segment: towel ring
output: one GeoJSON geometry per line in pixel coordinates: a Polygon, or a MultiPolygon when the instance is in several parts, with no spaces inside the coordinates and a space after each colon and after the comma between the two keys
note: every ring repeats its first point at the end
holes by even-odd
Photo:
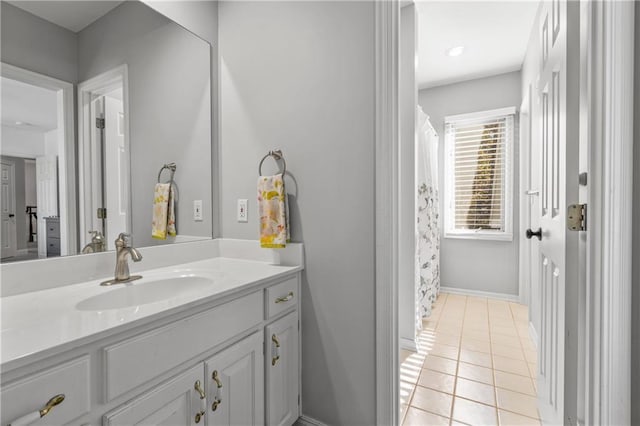
{"type": "Polygon", "coordinates": [[[173,183],[174,179],[174,175],[177,167],[175,163],[171,162],[173,163],[164,164],[162,168],[160,170],[158,174],[157,182],[161,184],[161,176],[164,170],[166,169],[170,170],[170,178],[169,182],[173,183]]]}
{"type": "Polygon", "coordinates": [[[283,169],[281,173],[284,176],[286,172],[286,162],[284,158],[281,150],[270,150],[262,159],[259,164],[259,168],[258,172],[259,176],[262,176],[261,168],[266,158],[271,157],[273,157],[276,161],[277,163],[277,160],[282,160],[283,164],[283,169]]]}

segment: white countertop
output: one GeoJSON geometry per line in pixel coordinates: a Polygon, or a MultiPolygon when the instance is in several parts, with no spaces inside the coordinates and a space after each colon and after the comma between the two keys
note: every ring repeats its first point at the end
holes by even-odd
{"type": "MultiPolygon", "coordinates": [[[[224,296],[301,270],[302,266],[279,266],[268,262],[224,257],[211,258],[142,272],[143,278],[130,284],[120,284],[107,287],[98,284],[106,278],[9,296],[0,298],[0,363],[3,369],[12,368],[13,364],[27,362],[34,355],[42,356],[63,351],[100,338],[115,331],[145,323],[144,319],[177,313],[224,296]],[[191,287],[171,298],[137,306],[102,310],[85,310],[86,300],[104,293],[117,291],[125,285],[134,286],[167,276],[183,276],[196,275],[214,280],[211,285],[191,287]]],[[[147,283],[150,287],[155,283],[147,283]]]]}

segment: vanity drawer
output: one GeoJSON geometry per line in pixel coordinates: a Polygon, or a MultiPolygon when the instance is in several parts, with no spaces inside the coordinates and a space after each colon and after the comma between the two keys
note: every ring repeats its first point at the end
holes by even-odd
{"type": "Polygon", "coordinates": [[[261,323],[263,302],[261,292],[257,291],[251,294],[215,307],[203,313],[181,320],[169,325],[129,339],[104,349],[106,400],[110,401],[130,390],[180,365],[225,341],[261,323]]]}
{"type": "Polygon", "coordinates": [[[265,297],[266,305],[266,313],[268,319],[296,305],[299,297],[297,287],[298,279],[297,276],[278,284],[265,289],[266,293],[265,297]]]}
{"type": "Polygon", "coordinates": [[[1,403],[2,407],[1,424],[6,425],[24,416],[42,409],[51,398],[59,394],[65,394],[65,400],[57,406],[53,407],[39,423],[49,425],[58,425],[67,424],[90,411],[90,386],[89,382],[90,364],[88,355],[44,370],[8,385],[3,384],[1,394],[1,403]]]}

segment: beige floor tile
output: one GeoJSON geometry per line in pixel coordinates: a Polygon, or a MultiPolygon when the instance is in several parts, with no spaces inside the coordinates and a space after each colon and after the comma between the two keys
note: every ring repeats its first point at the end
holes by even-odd
{"type": "Polygon", "coordinates": [[[473,381],[458,377],[456,384],[455,391],[456,397],[460,397],[489,405],[495,406],[494,386],[482,383],[473,381]]]}
{"type": "Polygon", "coordinates": [[[532,418],[523,416],[518,414],[507,411],[502,410],[498,410],[499,422],[500,426],[540,426],[540,421],[532,418]]]}
{"type": "Polygon", "coordinates": [[[528,363],[528,367],[531,379],[532,378],[537,378],[537,364],[535,363],[528,363]]]}
{"type": "Polygon", "coordinates": [[[460,352],[460,361],[484,367],[491,368],[492,366],[492,362],[490,354],[462,349],[460,352]]]}
{"type": "Polygon", "coordinates": [[[491,353],[491,345],[489,340],[480,340],[469,338],[463,335],[461,346],[461,348],[477,352],[491,353]]]}
{"type": "Polygon", "coordinates": [[[535,418],[539,418],[537,407],[537,398],[533,396],[530,396],[500,388],[496,388],[497,403],[499,408],[529,417],[535,418]]]}
{"type": "Polygon", "coordinates": [[[524,356],[528,363],[536,363],[537,361],[537,353],[536,351],[524,350],[524,356]]]}
{"type": "Polygon", "coordinates": [[[533,386],[531,378],[500,371],[495,371],[495,386],[498,387],[533,396],[536,396],[536,392],[533,386]]]}
{"type": "Polygon", "coordinates": [[[404,382],[406,381],[400,381],[399,394],[400,404],[408,404],[410,401],[416,386],[414,383],[404,382]]]}
{"type": "Polygon", "coordinates": [[[520,339],[517,333],[517,331],[514,326],[494,325],[492,323],[490,327],[490,331],[492,335],[499,334],[509,336],[511,336],[516,339],[520,339]]]}
{"type": "Polygon", "coordinates": [[[436,415],[420,409],[413,407],[409,407],[405,417],[403,425],[410,426],[423,426],[427,425],[442,426],[449,426],[449,418],[436,415]]]}
{"type": "Polygon", "coordinates": [[[508,358],[496,355],[494,355],[493,358],[494,363],[493,364],[495,370],[503,371],[524,376],[530,376],[528,365],[525,361],[508,358]]]}
{"type": "Polygon", "coordinates": [[[458,377],[460,377],[480,382],[491,385],[493,385],[494,381],[493,376],[493,371],[492,369],[470,364],[463,362],[459,362],[458,367],[458,377]]]}
{"type": "Polygon", "coordinates": [[[517,347],[503,345],[496,343],[492,343],[491,348],[493,355],[497,355],[502,356],[509,358],[525,361],[524,353],[521,348],[515,348],[517,347]]]}
{"type": "Polygon", "coordinates": [[[446,417],[450,416],[453,397],[452,395],[419,386],[417,386],[414,392],[413,398],[410,405],[432,413],[446,417]]]}
{"type": "Polygon", "coordinates": [[[440,344],[455,346],[459,346],[460,340],[460,336],[456,335],[451,335],[442,333],[438,333],[435,337],[435,343],[440,344]]]}
{"type": "Polygon", "coordinates": [[[512,336],[497,334],[492,334],[491,337],[491,342],[497,344],[518,348],[522,347],[521,340],[516,338],[512,336]]]}
{"type": "Polygon", "coordinates": [[[437,328],[436,331],[438,333],[444,333],[446,334],[460,336],[462,333],[462,328],[463,327],[454,325],[447,323],[439,323],[437,328]]]}
{"type": "Polygon", "coordinates": [[[497,424],[497,416],[495,407],[493,407],[467,400],[462,398],[456,397],[454,403],[452,419],[461,422],[474,425],[489,425],[493,426],[497,424]]]}
{"type": "Polygon", "coordinates": [[[440,344],[435,344],[429,352],[430,354],[450,359],[457,360],[459,355],[459,348],[456,346],[452,346],[440,344]]]}
{"type": "Polygon", "coordinates": [[[415,384],[417,381],[421,371],[421,365],[413,365],[409,363],[405,362],[405,363],[401,364],[400,371],[400,380],[415,384]]]}
{"type": "Polygon", "coordinates": [[[462,332],[462,339],[470,339],[481,340],[486,342],[490,342],[490,334],[488,329],[484,330],[473,329],[473,330],[468,329],[464,328],[462,332]]]}
{"type": "Polygon", "coordinates": [[[433,355],[428,355],[425,360],[423,367],[428,369],[433,370],[452,375],[456,375],[457,365],[457,361],[433,355]]]}
{"type": "Polygon", "coordinates": [[[418,382],[419,385],[428,388],[447,393],[453,394],[453,392],[455,381],[455,376],[428,369],[423,369],[418,382]]]}
{"type": "Polygon", "coordinates": [[[408,350],[402,349],[400,351],[400,363],[402,364],[407,358],[415,352],[413,352],[408,350]]]}

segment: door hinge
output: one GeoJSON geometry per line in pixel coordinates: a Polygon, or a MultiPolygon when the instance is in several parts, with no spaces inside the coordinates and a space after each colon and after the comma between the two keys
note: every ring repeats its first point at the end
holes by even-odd
{"type": "Polygon", "coordinates": [[[105,208],[97,208],[97,218],[100,219],[106,219],[107,217],[107,209],[105,208]]]}
{"type": "Polygon", "coordinates": [[[104,129],[105,127],[105,119],[103,118],[96,118],[96,127],[99,129],[104,129]]]}
{"type": "Polygon", "coordinates": [[[569,230],[574,231],[583,231],[587,230],[587,204],[573,204],[568,206],[567,213],[567,226],[569,230]]]}
{"type": "Polygon", "coordinates": [[[296,321],[298,322],[298,332],[300,329],[300,320],[296,321]]]}
{"type": "Polygon", "coordinates": [[[298,394],[298,405],[300,405],[300,394],[298,394]]]}

